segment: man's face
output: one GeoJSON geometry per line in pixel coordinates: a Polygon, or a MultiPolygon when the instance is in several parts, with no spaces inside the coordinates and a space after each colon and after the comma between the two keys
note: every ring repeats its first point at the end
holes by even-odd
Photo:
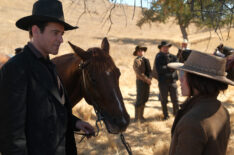
{"type": "Polygon", "coordinates": [[[144,52],[145,53],[143,50],[139,50],[137,53],[137,56],[144,56],[144,52]]]}
{"type": "Polygon", "coordinates": [[[187,43],[182,43],[182,48],[187,48],[187,43]]]}
{"type": "MultiPolygon", "coordinates": [[[[64,27],[62,24],[51,22],[49,22],[42,33],[39,29],[39,32],[38,31],[37,35],[33,35],[37,38],[34,39],[37,40],[36,43],[36,47],[43,55],[44,56],[49,56],[47,55],[51,54],[55,55],[59,53],[58,52],[60,45],[63,41],[64,27]]],[[[36,28],[40,29],[38,27],[36,28]]]]}
{"type": "Polygon", "coordinates": [[[162,46],[160,50],[160,51],[164,53],[168,53],[169,49],[169,47],[167,46],[162,46]]]}

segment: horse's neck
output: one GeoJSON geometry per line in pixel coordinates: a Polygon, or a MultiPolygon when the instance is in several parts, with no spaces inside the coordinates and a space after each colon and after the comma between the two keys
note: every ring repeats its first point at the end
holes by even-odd
{"type": "Polygon", "coordinates": [[[73,108],[78,102],[80,102],[83,97],[84,97],[82,93],[82,92],[77,89],[75,90],[70,94],[68,94],[69,96],[70,101],[73,108]]]}
{"type": "Polygon", "coordinates": [[[82,86],[82,75],[80,71],[78,71],[74,73],[71,73],[67,80],[70,81],[68,85],[67,84],[66,88],[67,86],[68,96],[71,102],[73,108],[83,97],[82,86]]]}
{"type": "Polygon", "coordinates": [[[76,55],[72,54],[67,54],[69,55],[66,55],[58,57],[52,61],[56,64],[56,65],[58,73],[59,74],[65,89],[66,89],[69,100],[71,103],[73,108],[83,97],[81,90],[81,77],[82,75],[80,70],[79,69],[79,65],[81,60],[76,55]]]}

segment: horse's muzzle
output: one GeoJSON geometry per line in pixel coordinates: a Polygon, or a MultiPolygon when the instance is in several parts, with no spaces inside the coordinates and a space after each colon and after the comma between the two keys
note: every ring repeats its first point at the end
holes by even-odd
{"type": "Polygon", "coordinates": [[[124,118],[124,116],[122,117],[116,117],[109,119],[104,119],[104,122],[109,133],[113,134],[117,134],[125,131],[127,128],[129,124],[130,120],[130,117],[127,113],[124,118]]]}

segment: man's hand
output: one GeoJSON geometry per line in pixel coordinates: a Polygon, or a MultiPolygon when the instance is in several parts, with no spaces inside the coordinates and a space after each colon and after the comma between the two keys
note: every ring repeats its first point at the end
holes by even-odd
{"type": "Polygon", "coordinates": [[[81,120],[80,120],[76,122],[76,128],[83,131],[84,132],[86,132],[84,133],[88,135],[87,138],[91,138],[90,137],[95,135],[95,131],[93,127],[88,123],[81,120]]]}

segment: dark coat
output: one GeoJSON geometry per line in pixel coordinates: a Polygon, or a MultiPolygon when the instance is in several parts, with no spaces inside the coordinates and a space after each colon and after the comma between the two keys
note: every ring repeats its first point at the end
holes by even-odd
{"type": "Polygon", "coordinates": [[[221,102],[216,99],[216,96],[198,96],[188,101],[183,105],[181,110],[179,110],[176,116],[172,129],[172,140],[170,148],[170,155],[225,155],[230,134],[230,117],[228,111],[222,106],[221,102]]]}
{"type": "Polygon", "coordinates": [[[156,67],[158,81],[161,83],[163,82],[166,83],[172,83],[179,79],[178,78],[176,70],[172,69],[168,67],[167,66],[168,63],[172,62],[176,62],[177,60],[176,56],[173,55],[169,53],[168,54],[161,52],[160,52],[156,55],[155,59],[154,64],[156,67]]]}
{"type": "Polygon", "coordinates": [[[37,57],[32,52],[27,45],[26,45],[22,53],[18,54],[5,64],[0,71],[0,125],[1,123],[0,132],[0,152],[7,155],[77,155],[73,131],[75,128],[75,122],[79,119],[72,115],[72,110],[67,98],[65,100],[65,104],[63,104],[59,93],[58,88],[53,80],[52,74],[49,71],[45,64],[41,63],[37,57]]]}

